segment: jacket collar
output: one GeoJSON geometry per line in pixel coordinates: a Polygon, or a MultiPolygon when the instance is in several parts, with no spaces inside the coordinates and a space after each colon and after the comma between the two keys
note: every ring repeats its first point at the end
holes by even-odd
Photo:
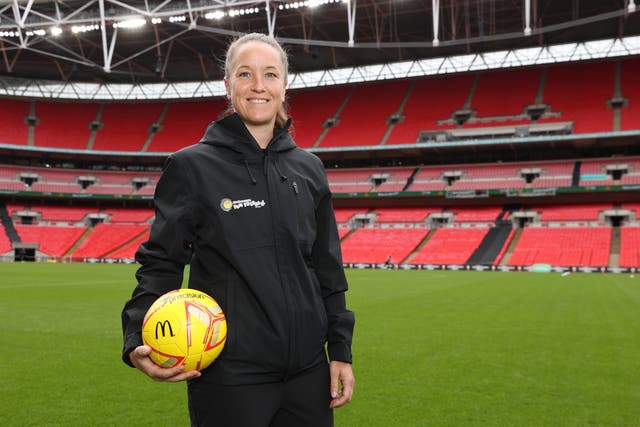
{"type": "MultiPolygon", "coordinates": [[[[246,156],[253,156],[264,153],[243,122],[237,114],[234,113],[222,119],[214,122],[208,128],[204,136],[199,142],[214,146],[226,148],[246,156]]],[[[295,143],[291,137],[288,131],[292,121],[289,119],[283,128],[274,128],[274,135],[267,148],[268,152],[281,152],[290,150],[296,147],[295,143]]]]}

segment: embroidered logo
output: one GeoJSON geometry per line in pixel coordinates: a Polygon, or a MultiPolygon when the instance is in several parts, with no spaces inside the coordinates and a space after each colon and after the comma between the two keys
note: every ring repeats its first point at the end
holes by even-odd
{"type": "Polygon", "coordinates": [[[267,203],[263,200],[256,201],[251,199],[236,200],[232,200],[228,198],[223,198],[220,203],[220,206],[223,211],[228,212],[232,210],[236,210],[244,208],[253,208],[258,209],[264,207],[267,203]]]}
{"type": "Polygon", "coordinates": [[[228,212],[232,209],[233,205],[233,201],[232,200],[228,198],[225,198],[221,200],[220,205],[221,209],[226,212],[228,212]]]}

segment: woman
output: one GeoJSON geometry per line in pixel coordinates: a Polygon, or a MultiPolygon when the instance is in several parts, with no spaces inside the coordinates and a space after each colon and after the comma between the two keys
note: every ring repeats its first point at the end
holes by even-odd
{"type": "Polygon", "coordinates": [[[233,42],[228,49],[225,66],[225,86],[233,113],[210,125],[200,143],[173,154],[167,161],[155,193],[156,217],[149,240],[141,245],[135,258],[141,265],[136,275],[138,284],[123,311],[124,361],[159,381],[188,381],[189,410],[193,426],[239,426],[256,427],[313,426],[333,426],[333,409],[351,401],[354,379],[351,367],[351,345],[354,317],[345,304],[347,284],[342,267],[339,241],[326,174],[320,159],[296,147],[288,131],[290,123],[284,109],[288,63],[286,55],[275,39],[261,34],[248,34],[233,42]],[[189,287],[210,293],[221,305],[228,321],[228,339],[221,356],[206,370],[183,372],[181,368],[160,368],[149,359],[150,348],[141,344],[140,328],[146,310],[158,296],[181,285],[184,265],[190,263],[189,287]]]}

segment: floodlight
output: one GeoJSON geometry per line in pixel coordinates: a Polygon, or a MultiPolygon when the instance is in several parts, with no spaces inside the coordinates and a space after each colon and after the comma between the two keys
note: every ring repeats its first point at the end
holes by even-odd
{"type": "Polygon", "coordinates": [[[59,27],[53,27],[49,29],[51,30],[50,31],[51,35],[55,36],[59,36],[64,31],[59,27]]]}
{"type": "Polygon", "coordinates": [[[143,26],[146,24],[146,20],[142,18],[132,18],[134,19],[129,19],[117,22],[116,21],[113,25],[114,28],[124,28],[129,29],[138,28],[143,26]]]}

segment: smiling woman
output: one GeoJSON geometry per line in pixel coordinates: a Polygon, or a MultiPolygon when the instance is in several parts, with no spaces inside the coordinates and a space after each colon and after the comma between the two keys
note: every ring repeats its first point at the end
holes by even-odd
{"type": "Polygon", "coordinates": [[[355,382],[350,364],[354,314],[347,309],[345,296],[348,286],[342,266],[340,244],[328,181],[321,160],[296,146],[289,132],[290,122],[284,108],[287,68],[286,54],[273,38],[260,34],[248,34],[232,43],[227,54],[225,82],[231,113],[210,125],[200,143],[173,154],[168,159],[155,192],[156,217],[147,242],[142,243],[135,257],[141,265],[137,273],[138,284],[123,311],[124,348],[123,360],[158,381],[188,381],[189,412],[193,426],[314,427],[333,427],[333,409],[350,402],[355,382]],[[221,305],[227,319],[228,339],[219,358],[202,372],[156,366],[149,357],[151,347],[142,345],[140,330],[145,312],[160,295],[180,287],[185,264],[190,264],[189,287],[208,293],[221,305]]]}
{"type": "Polygon", "coordinates": [[[266,148],[273,134],[273,126],[283,127],[288,118],[284,109],[285,93],[287,81],[287,66],[286,55],[280,46],[264,35],[256,35],[236,41],[230,48],[226,63],[225,84],[228,98],[234,111],[241,117],[248,129],[262,148],[266,148]]]}

